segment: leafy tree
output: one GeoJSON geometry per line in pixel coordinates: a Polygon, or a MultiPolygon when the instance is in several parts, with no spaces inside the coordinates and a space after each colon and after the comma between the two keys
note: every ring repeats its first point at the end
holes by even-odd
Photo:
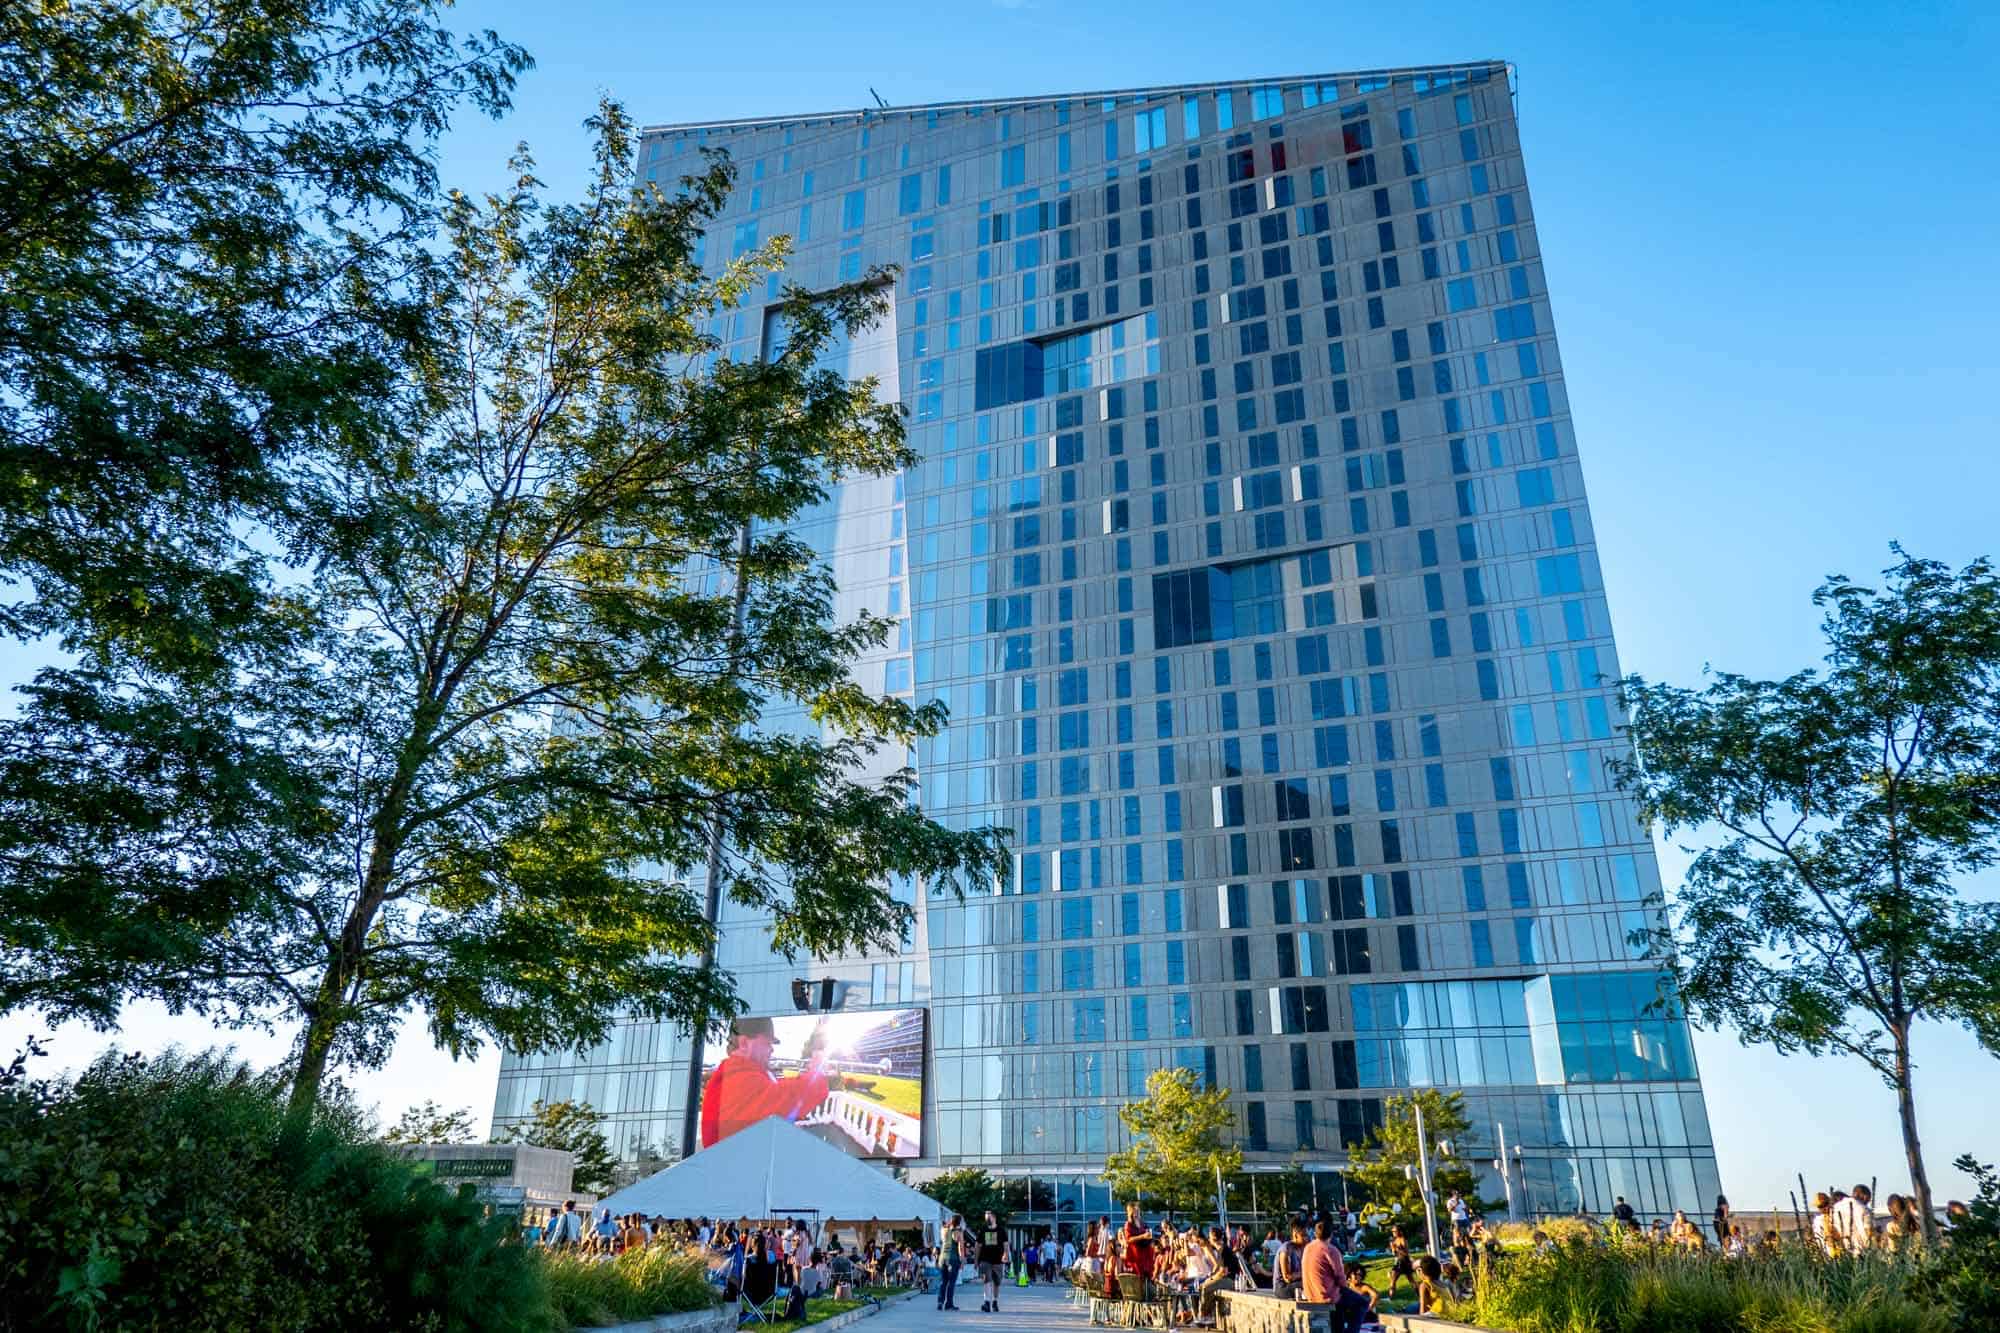
{"type": "Polygon", "coordinates": [[[1310,1204],[1314,1196],[1314,1185],[1301,1160],[1295,1157],[1277,1171],[1240,1172],[1226,1179],[1230,1200],[1241,1202],[1245,1208],[1255,1199],[1258,1215],[1269,1218],[1286,1215],[1310,1204]]]}
{"type": "Polygon", "coordinates": [[[1156,1069],[1148,1078],[1146,1099],[1121,1106],[1118,1116],[1130,1135],[1131,1147],[1108,1155],[1103,1173],[1116,1198],[1147,1198],[1175,1211],[1199,1212],[1213,1204],[1218,1169],[1225,1178],[1241,1169],[1242,1151],[1224,1143],[1224,1133],[1235,1126],[1227,1089],[1204,1087],[1199,1077],[1185,1068],[1156,1069]]]}
{"type": "Polygon", "coordinates": [[[395,1125],[382,1135],[382,1141],[394,1144],[466,1144],[476,1142],[478,1138],[471,1109],[462,1107],[447,1111],[428,1098],[420,1105],[406,1108],[395,1125]]]}
{"type": "Polygon", "coordinates": [[[1002,1188],[988,1172],[980,1168],[966,1167],[947,1171],[916,1186],[920,1192],[942,1204],[949,1212],[976,1223],[989,1208],[997,1214],[1007,1211],[1002,1188]]]}
{"type": "Polygon", "coordinates": [[[424,281],[437,185],[431,147],[457,108],[499,114],[527,57],[489,32],[462,42],[436,25],[439,0],[17,0],[0,7],[0,368],[0,569],[13,580],[0,611],[0,633],[51,637],[73,652],[119,660],[137,653],[159,670],[207,671],[237,633],[282,634],[285,626],[261,619],[263,551],[251,528],[286,516],[289,472],[326,437],[399,408],[395,367],[436,335],[424,281]]]}
{"type": "Polygon", "coordinates": [[[948,830],[923,816],[903,754],[942,724],[942,706],[871,696],[852,680],[856,655],[886,641],[894,622],[871,615],[836,624],[830,575],[786,526],[843,479],[910,465],[900,408],[815,363],[833,340],[877,317],[888,299],[887,277],[782,302],[783,350],[747,365],[725,361],[704,326],[747,299],[784,260],[780,241],[710,277],[696,256],[734,176],[720,159],[670,193],[635,183],[630,120],[612,103],[596,117],[596,175],[580,203],[547,204],[524,157],[513,190],[481,202],[455,195],[443,218],[449,266],[428,297],[452,352],[398,363],[394,414],[332,434],[291,479],[281,552],[256,586],[285,641],[244,644],[199,683],[99,663],[42,672],[0,731],[0,1004],[108,1024],[135,994],[227,1023],[298,1023],[293,1105],[308,1108],[330,1066],[379,1063],[406,1013],[421,1006],[437,1044],[461,1055],[490,1037],[522,1050],[598,1042],[621,1012],[703,1028],[738,1007],[729,975],[697,962],[716,932],[679,872],[722,843],[721,891],[769,920],[774,951],[819,956],[899,945],[914,915],[890,887],[914,879],[940,890],[1005,868],[998,832],[948,830]]]}
{"type": "Polygon", "coordinates": [[[1347,1174],[1375,1206],[1387,1210],[1400,1206],[1404,1215],[1423,1216],[1421,1180],[1413,1173],[1419,1162],[1416,1108],[1423,1109],[1425,1136],[1432,1150],[1432,1187],[1439,1202],[1457,1190],[1474,1209],[1483,1211],[1487,1205],[1477,1195],[1477,1173],[1457,1157],[1441,1159],[1437,1156],[1438,1143],[1462,1138],[1472,1128],[1462,1093],[1423,1088],[1405,1096],[1395,1096],[1385,1099],[1382,1124],[1372,1131],[1358,1159],[1349,1166],[1347,1174]]]}
{"type": "Polygon", "coordinates": [[[1878,1073],[1895,1093],[1912,1187],[1927,1228],[1933,1228],[1931,1191],[1918,1132],[1911,1041],[1914,1025],[1926,1019],[1964,1024],[1989,1051],[2000,1053],[2000,904],[1960,899],[1958,882],[1994,863],[2000,829],[2000,581],[1984,558],[1956,571],[1897,549],[1880,591],[1834,576],[1814,594],[1827,642],[1826,666],[1769,682],[1721,672],[1701,691],[1631,679],[1622,682],[1637,759],[1619,766],[1620,780],[1638,795],[1645,817],[1667,830],[1717,830],[1719,837],[1695,856],[1658,943],[1673,956],[1681,996],[1695,1022],[1733,1027],[1746,1043],[1769,1043],[1781,1052],[1847,1051],[1878,1073]]]}
{"type": "Polygon", "coordinates": [[[584,1102],[564,1100],[551,1103],[539,1100],[533,1106],[528,1120],[508,1125],[494,1134],[493,1143],[517,1143],[571,1152],[575,1157],[571,1192],[601,1194],[609,1191],[618,1165],[602,1127],[607,1117],[584,1102]]]}

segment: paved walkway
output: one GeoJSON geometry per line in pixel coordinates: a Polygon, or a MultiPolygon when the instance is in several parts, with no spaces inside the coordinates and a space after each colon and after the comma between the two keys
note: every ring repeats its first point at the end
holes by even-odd
{"type": "Polygon", "coordinates": [[[1025,1289],[1011,1286],[1002,1288],[1000,1313],[981,1313],[978,1284],[961,1282],[957,1292],[958,1311],[939,1312],[935,1305],[935,1293],[921,1294],[888,1307],[883,1313],[857,1323],[854,1333],[1073,1333],[1090,1328],[1088,1310],[1071,1305],[1067,1287],[1037,1283],[1025,1289]]]}

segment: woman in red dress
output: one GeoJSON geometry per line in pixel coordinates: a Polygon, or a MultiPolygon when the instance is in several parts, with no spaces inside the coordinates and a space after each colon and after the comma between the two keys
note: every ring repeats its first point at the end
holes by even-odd
{"type": "Polygon", "coordinates": [[[1152,1278],[1154,1267],[1154,1255],[1153,1234],[1142,1220],[1137,1200],[1128,1202],[1126,1209],[1126,1221],[1121,1233],[1124,1244],[1124,1267],[1147,1281],[1152,1278]]]}

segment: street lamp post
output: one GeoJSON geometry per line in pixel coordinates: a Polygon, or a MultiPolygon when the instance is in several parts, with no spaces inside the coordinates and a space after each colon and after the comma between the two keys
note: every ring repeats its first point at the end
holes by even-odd
{"type": "Polygon", "coordinates": [[[1508,1218],[1511,1222],[1517,1218],[1511,1180],[1511,1172],[1503,1122],[1496,1121],[1496,1126],[1498,1141],[1498,1154],[1493,1164],[1501,1175],[1507,1206],[1508,1218]]]}
{"type": "Polygon", "coordinates": [[[1430,1154],[1421,1102],[1414,1104],[1416,1133],[1418,1138],[1419,1155],[1418,1166],[1420,1192],[1425,1212],[1426,1230],[1429,1253],[1434,1257],[1441,1253],[1437,1224],[1435,1214],[1430,1163],[1430,1154]]]}

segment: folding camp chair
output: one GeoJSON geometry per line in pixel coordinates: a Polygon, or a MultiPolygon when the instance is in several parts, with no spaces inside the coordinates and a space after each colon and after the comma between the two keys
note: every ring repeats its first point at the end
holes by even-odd
{"type": "Polygon", "coordinates": [[[768,1262],[760,1264],[753,1262],[746,1267],[739,1303],[739,1327],[747,1324],[775,1322],[783,1315],[784,1302],[778,1284],[778,1265],[768,1262]]]}

